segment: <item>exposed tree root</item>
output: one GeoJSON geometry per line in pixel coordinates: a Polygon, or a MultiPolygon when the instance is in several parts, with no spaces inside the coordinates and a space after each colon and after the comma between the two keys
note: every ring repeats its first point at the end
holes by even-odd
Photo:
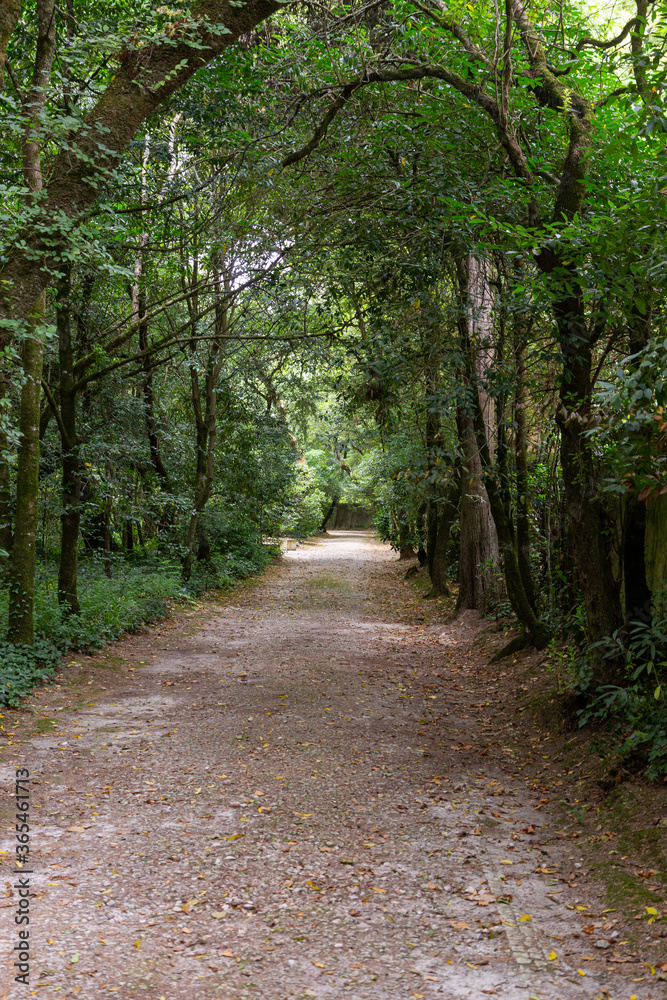
{"type": "Polygon", "coordinates": [[[490,664],[496,663],[511,654],[525,648],[531,644],[530,638],[527,632],[523,632],[511,640],[490,658],[488,662],[490,664]]]}

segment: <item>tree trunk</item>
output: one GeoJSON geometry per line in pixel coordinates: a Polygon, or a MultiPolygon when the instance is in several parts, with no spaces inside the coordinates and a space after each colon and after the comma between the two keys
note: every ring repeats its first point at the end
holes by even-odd
{"type": "Polygon", "coordinates": [[[8,44],[20,17],[22,5],[21,0],[4,0],[0,6],[0,92],[3,88],[6,60],[6,53],[8,44]]]}
{"type": "MultiPolygon", "coordinates": [[[[144,417],[149,446],[151,464],[163,490],[169,493],[173,492],[169,476],[162,460],[155,416],[155,401],[153,383],[153,359],[148,352],[148,329],[144,263],[145,248],[148,242],[148,232],[144,231],[140,235],[138,248],[134,265],[134,283],[131,290],[133,321],[138,327],[140,352],[146,352],[142,358],[143,376],[142,390],[144,402],[144,417]]],[[[142,159],[140,200],[142,206],[146,206],[148,201],[147,178],[147,171],[150,154],[150,142],[147,134],[144,145],[144,154],[142,159]]],[[[146,215],[145,207],[141,214],[146,215]]]]}
{"type": "Polygon", "coordinates": [[[557,418],[561,433],[561,460],[568,518],[573,541],[577,573],[586,611],[589,655],[593,670],[593,683],[597,685],[618,682],[621,664],[611,658],[605,658],[597,643],[613,633],[621,624],[619,586],[613,577],[610,557],[611,547],[607,521],[599,496],[599,480],[596,457],[587,433],[591,404],[592,338],[586,321],[581,290],[573,280],[574,293],[557,299],[555,306],[561,348],[564,358],[557,418]]]}
{"type": "Polygon", "coordinates": [[[398,540],[399,560],[404,560],[414,558],[415,553],[412,545],[409,541],[410,535],[410,526],[403,520],[397,520],[398,532],[398,540]]]}
{"type": "Polygon", "coordinates": [[[336,502],[332,501],[329,508],[322,521],[319,530],[322,533],[326,531],[326,526],[332,515],[336,506],[336,502]]]}
{"type": "Polygon", "coordinates": [[[526,412],[527,404],[525,378],[525,342],[522,331],[517,328],[516,359],[515,417],[515,451],[517,502],[516,527],[518,564],[525,592],[532,608],[536,609],[535,593],[532,575],[530,555],[530,529],[528,495],[527,441],[526,412]]]}
{"type": "Polygon", "coordinates": [[[191,576],[198,517],[198,513],[195,509],[191,514],[185,541],[186,549],[182,565],[182,580],[186,583],[190,580],[191,576]]]}
{"type": "Polygon", "coordinates": [[[58,283],[57,327],[59,344],[62,471],[61,547],[58,580],[58,601],[65,611],[76,614],[80,613],[77,589],[78,551],[81,511],[81,489],[79,447],[77,431],[76,394],[74,387],[74,355],[71,334],[70,311],[70,275],[69,268],[58,283]]]}
{"type": "Polygon", "coordinates": [[[498,596],[497,574],[499,561],[498,540],[487,494],[482,481],[482,468],[472,418],[461,413],[457,420],[462,456],[459,575],[459,591],[457,601],[457,611],[470,608],[484,611],[498,596]]]}
{"type": "Polygon", "coordinates": [[[205,563],[211,567],[211,553],[209,537],[206,529],[200,518],[199,521],[197,535],[198,542],[197,555],[197,560],[205,563]]]}
{"type": "MultiPolygon", "coordinates": [[[[31,309],[23,349],[24,383],[22,387],[19,417],[20,442],[17,459],[17,497],[10,578],[8,638],[10,642],[34,644],[34,594],[35,548],[37,525],[40,434],[40,405],[44,347],[42,325],[46,316],[46,280],[40,283],[29,302],[24,300],[24,309],[19,318],[26,318],[25,306],[31,309]]],[[[22,151],[23,171],[26,186],[35,205],[43,186],[40,149],[36,137],[37,126],[45,103],[55,49],[55,0],[37,0],[37,45],[30,89],[21,105],[25,123],[22,151]]],[[[13,295],[17,290],[6,283],[4,295],[13,295]]],[[[44,269],[44,261],[38,261],[38,266],[44,269]]],[[[0,295],[0,315],[2,310],[0,295]]]]}
{"type": "Polygon", "coordinates": [[[525,591],[519,567],[511,521],[503,501],[502,484],[499,484],[494,475],[487,437],[487,430],[480,401],[475,393],[473,399],[475,428],[485,485],[497,532],[508,596],[513,609],[521,625],[526,629],[533,645],[538,649],[544,649],[551,637],[549,630],[536,616],[525,591]]]}
{"type": "Polygon", "coordinates": [[[429,596],[434,597],[450,595],[447,579],[447,555],[452,525],[458,513],[461,485],[460,467],[454,474],[448,490],[439,500],[436,509],[436,535],[433,550],[433,555],[429,571],[431,580],[431,591],[429,596]]]}
{"type": "MultiPolygon", "coordinates": [[[[224,263],[220,258],[213,262],[213,283],[216,295],[215,318],[215,335],[210,345],[204,379],[204,397],[202,401],[199,370],[194,358],[190,367],[191,391],[197,438],[194,508],[192,512],[186,539],[186,553],[183,561],[182,576],[185,583],[190,579],[195,541],[202,532],[201,515],[210,498],[214,481],[217,432],[217,388],[223,361],[222,347],[228,332],[234,306],[229,307],[226,300],[231,291],[231,283],[225,272],[224,263]]],[[[195,291],[187,303],[193,317],[197,315],[196,295],[195,291]]],[[[197,289],[197,262],[195,258],[191,287],[197,289]]],[[[197,341],[193,339],[191,349],[194,355],[197,341]]],[[[204,553],[209,542],[206,538],[204,553]]],[[[193,331],[197,328],[193,323],[193,331]]]]}
{"type": "Polygon", "coordinates": [[[42,294],[35,306],[32,329],[23,346],[24,383],[21,392],[19,416],[19,430],[21,437],[17,455],[16,507],[10,576],[8,640],[13,643],[34,644],[34,595],[35,551],[38,511],[39,439],[41,383],[43,359],[43,342],[40,328],[45,312],[45,294],[42,294]]]}
{"type": "MultiPolygon", "coordinates": [[[[12,501],[10,485],[9,444],[6,433],[0,426],[0,549],[8,555],[0,555],[0,575],[4,576],[8,570],[13,538],[12,529],[12,501]]],[[[6,377],[4,373],[0,378],[0,400],[6,399],[7,386],[6,377]]],[[[3,420],[7,418],[5,413],[3,420]]]]}
{"type": "Polygon", "coordinates": [[[111,567],[112,538],[111,531],[112,497],[110,492],[105,503],[104,518],[104,557],[103,561],[105,574],[109,579],[112,576],[111,567]]]}
{"type": "Polygon", "coordinates": [[[625,616],[626,628],[637,622],[647,623],[651,621],[652,609],[652,593],[647,583],[645,555],[646,539],[646,505],[632,493],[628,495],[625,507],[622,540],[622,555],[625,601],[625,616]]]}
{"type": "MultiPolygon", "coordinates": [[[[472,415],[459,408],[457,425],[462,456],[461,483],[459,582],[457,612],[466,608],[484,610],[498,598],[499,549],[495,525],[482,479],[482,468],[472,415]]],[[[461,302],[460,323],[464,341],[470,345],[474,355],[474,363],[477,374],[483,376],[490,363],[490,348],[492,337],[491,303],[484,263],[477,262],[473,256],[456,262],[461,302]]],[[[493,412],[490,398],[485,394],[480,404],[492,438],[493,412]]],[[[476,385],[470,385],[469,392],[478,393],[476,385]]]]}
{"type": "MultiPolygon", "coordinates": [[[[637,492],[635,488],[627,497],[624,514],[621,547],[625,604],[625,620],[626,628],[637,622],[650,623],[652,612],[652,593],[647,582],[645,553],[646,547],[646,503],[637,499],[637,492]]],[[[644,311],[640,311],[635,298],[628,328],[628,342],[631,355],[635,355],[645,348],[649,342],[652,309],[651,304],[652,299],[651,288],[641,285],[637,290],[637,298],[641,298],[645,304],[644,311]]]]}

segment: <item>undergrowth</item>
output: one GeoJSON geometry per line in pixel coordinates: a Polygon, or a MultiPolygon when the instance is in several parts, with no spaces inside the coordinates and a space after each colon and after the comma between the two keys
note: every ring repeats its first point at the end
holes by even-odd
{"type": "MultiPolygon", "coordinates": [[[[34,646],[14,645],[0,640],[0,704],[15,707],[39,684],[45,682],[55,674],[63,654],[69,651],[95,649],[141,627],[165,617],[171,605],[187,602],[207,590],[231,588],[237,580],[250,576],[264,568],[275,552],[257,543],[250,542],[223,553],[215,553],[212,566],[202,563],[195,564],[190,581],[184,586],[179,562],[155,557],[129,560],[122,556],[113,560],[110,578],[106,576],[101,562],[95,559],[81,560],[78,590],[81,610],[79,615],[65,614],[57,601],[57,576],[41,568],[36,581],[34,619],[36,640],[34,646]]],[[[0,621],[7,621],[8,594],[6,590],[0,592],[0,621]]]]}
{"type": "MultiPolygon", "coordinates": [[[[589,703],[580,713],[580,725],[595,720],[605,723],[618,745],[615,754],[619,764],[645,773],[648,778],[667,777],[667,700],[665,691],[667,678],[667,619],[654,615],[649,623],[636,622],[627,632],[619,630],[596,645],[602,647],[605,657],[616,659],[623,664],[624,676],[623,683],[603,686],[589,693],[589,703]]],[[[586,685],[586,671],[582,670],[582,679],[586,685]]]]}

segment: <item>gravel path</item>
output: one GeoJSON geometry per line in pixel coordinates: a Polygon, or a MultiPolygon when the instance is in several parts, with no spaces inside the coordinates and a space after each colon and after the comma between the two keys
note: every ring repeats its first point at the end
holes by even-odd
{"type": "MultiPolygon", "coordinates": [[[[324,1000],[406,1000],[435,997],[563,1000],[602,997],[624,1000],[664,997],[664,986],[614,965],[596,941],[615,947],[614,921],[596,900],[595,887],[576,888],[577,856],[571,842],[559,837],[537,786],[528,793],[510,719],[494,697],[493,674],[482,670],[470,618],[443,627],[404,582],[395,555],[365,532],[337,532],[291,552],[264,576],[225,599],[70,665],[71,686],[45,689],[33,703],[59,717],[59,729],[24,745],[2,768],[3,786],[13,783],[15,761],[31,770],[32,875],[30,987],[13,983],[11,951],[17,939],[13,919],[18,896],[7,873],[0,914],[2,997],[176,1000],[320,998],[324,1000]],[[596,930],[581,936],[581,917],[596,930]]],[[[13,802],[1,815],[11,829],[13,802]]],[[[1,848],[14,853],[10,830],[1,848]]]]}

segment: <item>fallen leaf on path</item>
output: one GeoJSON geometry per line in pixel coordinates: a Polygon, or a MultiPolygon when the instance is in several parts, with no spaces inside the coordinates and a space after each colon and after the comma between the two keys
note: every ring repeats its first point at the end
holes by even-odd
{"type": "Polygon", "coordinates": [[[312,964],[317,967],[322,969],[327,968],[325,964],[321,962],[312,961],[312,964]]]}
{"type": "MultiPolygon", "coordinates": [[[[372,890],[378,893],[387,893],[387,889],[378,888],[374,886],[370,886],[372,890]]],[[[433,886],[429,883],[429,888],[438,888],[434,886],[433,886]]]]}
{"type": "Polygon", "coordinates": [[[222,919],[223,919],[226,915],[224,911],[217,911],[210,914],[212,918],[217,920],[222,919]]]}
{"type": "Polygon", "coordinates": [[[67,832],[80,833],[81,833],[85,832],[85,828],[82,826],[72,826],[68,828],[67,827],[67,832]]]}
{"type": "Polygon", "coordinates": [[[471,929],[469,924],[463,921],[453,921],[449,921],[451,927],[455,930],[471,929]]]}

